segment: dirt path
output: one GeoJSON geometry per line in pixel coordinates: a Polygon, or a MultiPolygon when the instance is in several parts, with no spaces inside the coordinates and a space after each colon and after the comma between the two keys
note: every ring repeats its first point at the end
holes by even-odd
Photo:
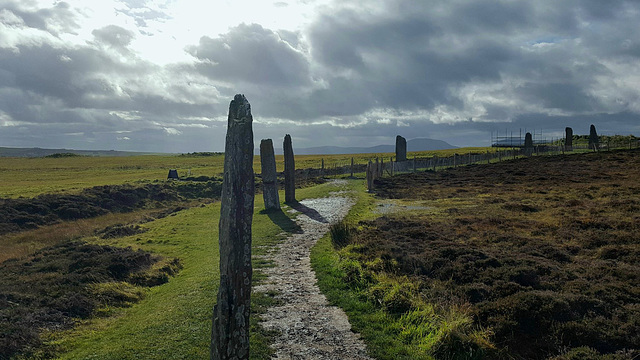
{"type": "Polygon", "coordinates": [[[274,290],[281,294],[277,297],[283,301],[283,305],[269,308],[263,319],[262,326],[267,329],[274,329],[280,332],[273,346],[276,350],[276,359],[370,359],[366,354],[366,348],[358,334],[352,332],[346,315],[342,309],[329,305],[325,297],[316,285],[316,277],[310,266],[310,249],[328,230],[331,223],[338,221],[346,215],[352,204],[348,198],[335,194],[328,198],[305,200],[294,206],[295,211],[302,213],[295,219],[302,229],[301,233],[293,234],[277,247],[275,251],[266,257],[274,261],[275,267],[264,269],[269,277],[265,284],[256,287],[255,291],[265,291],[274,290]]]}

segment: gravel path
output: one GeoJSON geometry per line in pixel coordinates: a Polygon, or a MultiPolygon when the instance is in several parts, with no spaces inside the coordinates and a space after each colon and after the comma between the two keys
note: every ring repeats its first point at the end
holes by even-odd
{"type": "Polygon", "coordinates": [[[276,359],[370,359],[366,353],[366,348],[359,335],[351,331],[351,327],[343,310],[334,306],[330,306],[316,284],[316,277],[310,266],[310,249],[329,229],[330,224],[342,219],[347,213],[353,202],[344,197],[339,197],[338,193],[328,198],[305,200],[294,206],[295,211],[302,213],[295,219],[302,229],[301,233],[293,234],[280,244],[277,249],[265,257],[274,260],[275,267],[263,269],[269,275],[265,283],[256,287],[255,291],[275,290],[279,293],[278,298],[283,301],[283,305],[270,308],[263,316],[262,326],[266,329],[277,329],[280,333],[272,347],[276,350],[276,359]]]}

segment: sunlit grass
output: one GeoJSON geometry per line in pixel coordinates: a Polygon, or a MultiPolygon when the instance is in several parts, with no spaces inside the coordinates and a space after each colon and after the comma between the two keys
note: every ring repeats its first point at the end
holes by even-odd
{"type": "MultiPolygon", "coordinates": [[[[177,169],[180,177],[193,176],[219,176],[223,170],[224,155],[204,156],[156,155],[142,155],[126,157],[88,157],[38,158],[14,158],[0,157],[0,197],[31,197],[42,194],[59,192],[74,193],[88,187],[129,183],[140,183],[166,180],[169,169],[177,169]]],[[[326,169],[350,164],[352,157],[355,164],[366,164],[370,159],[380,158],[386,161],[396,155],[392,153],[379,153],[375,154],[333,155],[296,155],[296,168],[321,168],[323,158],[326,169]]],[[[421,152],[409,152],[407,156],[429,157],[433,156],[446,157],[454,154],[481,153],[494,150],[490,148],[461,148],[456,149],[421,152]]],[[[283,171],[284,165],[283,155],[276,155],[277,171],[283,171]]],[[[260,173],[260,158],[258,154],[254,158],[254,171],[260,173]]]]}
{"type": "MultiPolygon", "coordinates": [[[[170,258],[179,257],[184,268],[167,283],[150,289],[142,301],[129,308],[111,310],[111,317],[93,319],[75,330],[49,336],[49,344],[64,351],[59,359],[199,359],[208,358],[209,344],[211,333],[211,317],[219,279],[218,227],[219,203],[184,210],[173,215],[144,224],[148,231],[133,236],[115,239],[85,238],[92,242],[117,246],[129,246],[146,250],[170,258]]],[[[261,196],[256,196],[253,226],[253,254],[263,254],[285,236],[281,227],[270,219],[269,214],[262,212],[263,206],[261,196]]],[[[268,333],[254,331],[252,338],[252,359],[268,359],[271,355],[268,345],[268,333]]],[[[299,199],[325,196],[336,187],[326,184],[297,191],[299,199]]],[[[256,294],[253,300],[257,310],[275,303],[270,294],[256,294]]],[[[253,262],[256,269],[269,264],[258,260],[253,262]]]]}
{"type": "Polygon", "coordinates": [[[19,258],[27,255],[45,247],[50,246],[66,241],[92,235],[95,231],[111,225],[118,224],[138,222],[146,218],[156,210],[146,209],[128,213],[111,213],[93,218],[62,222],[57,224],[42,227],[17,233],[0,236],[0,262],[10,258],[19,258]]]}

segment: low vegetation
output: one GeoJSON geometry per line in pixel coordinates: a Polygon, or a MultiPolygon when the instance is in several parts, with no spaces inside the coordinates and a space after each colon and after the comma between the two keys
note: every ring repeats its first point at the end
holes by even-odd
{"type": "MultiPolygon", "coordinates": [[[[167,179],[169,169],[177,169],[181,179],[189,177],[212,177],[219,178],[223,171],[224,156],[217,153],[192,153],[180,155],[145,155],[121,157],[117,156],[104,156],[98,157],[84,156],[45,158],[0,157],[0,198],[34,197],[41,194],[63,193],[77,193],[86,188],[105,185],[144,184],[167,179]]],[[[321,160],[325,160],[325,168],[349,165],[352,156],[357,164],[365,164],[369,159],[382,158],[387,159],[396,155],[389,153],[380,153],[376,154],[330,155],[296,155],[296,169],[321,168],[321,160]]],[[[408,156],[449,156],[456,152],[461,153],[495,151],[491,148],[464,148],[423,152],[410,152],[408,156]]],[[[276,155],[277,171],[283,172],[283,155],[276,155]]],[[[254,170],[260,173],[260,158],[257,154],[254,158],[254,170]]]]}
{"type": "MultiPolygon", "coordinates": [[[[3,199],[2,212],[50,219],[0,235],[0,277],[8,279],[0,288],[0,338],[7,341],[0,346],[7,349],[0,358],[44,358],[157,359],[176,358],[199,359],[207,356],[210,337],[211,311],[217,286],[217,229],[219,204],[210,204],[219,194],[219,179],[203,175],[184,181],[106,185],[85,189],[79,192],[46,194],[30,198],[3,199]],[[69,264],[79,259],[88,258],[86,266],[79,270],[69,264]],[[70,217],[60,210],[61,205],[76,209],[70,217]],[[56,305],[67,304],[83,314],[72,313],[56,305]],[[131,259],[145,259],[148,255],[150,262],[143,266],[131,259]],[[59,282],[72,287],[57,291],[59,282]],[[20,280],[29,285],[26,290],[18,285],[20,280]],[[116,258],[96,256],[113,253],[116,258]],[[78,303],[70,302],[71,297],[80,299],[78,303]],[[32,272],[20,273],[27,266],[32,272]],[[77,272],[87,277],[79,280],[77,272]]],[[[285,212],[263,214],[261,196],[257,196],[253,227],[255,254],[264,252],[283,236],[283,232],[298,231],[285,212]]],[[[252,300],[252,359],[269,359],[274,351],[268,346],[274,334],[259,327],[259,314],[277,302],[272,293],[256,294],[252,300]]],[[[335,188],[326,185],[303,188],[317,184],[317,180],[300,178],[298,196],[322,196],[335,188]]],[[[260,267],[270,264],[255,260],[255,281],[261,281],[260,267]]],[[[97,168],[104,158],[96,158],[97,168]]],[[[9,222],[10,215],[1,218],[9,222]]]]}
{"type": "Polygon", "coordinates": [[[312,260],[320,275],[319,282],[330,299],[346,309],[357,331],[362,331],[374,355],[384,359],[408,358],[441,359],[631,359],[640,356],[640,309],[636,306],[640,293],[640,245],[637,234],[640,229],[640,183],[640,150],[530,158],[489,165],[469,166],[436,173],[428,172],[380,179],[377,185],[378,196],[414,206],[418,210],[391,213],[381,217],[366,211],[350,215],[350,222],[360,219],[346,247],[340,240],[336,251],[327,247],[328,240],[319,243],[312,260]],[[375,325],[374,321],[386,321],[384,330],[375,325]]]}
{"type": "Polygon", "coordinates": [[[86,189],[77,194],[50,194],[40,195],[34,198],[0,199],[0,235],[21,230],[31,229],[64,221],[90,218],[109,213],[128,212],[147,207],[158,207],[165,203],[188,199],[219,199],[222,182],[219,178],[203,182],[167,182],[137,186],[131,185],[106,185],[86,189]]]}
{"type": "MultiPolygon", "coordinates": [[[[607,360],[632,359],[638,355],[640,317],[636,299],[640,298],[638,230],[640,226],[640,153],[636,151],[528,158],[523,160],[384,178],[377,183],[377,200],[365,192],[361,180],[348,183],[358,201],[343,224],[339,224],[313,249],[312,262],[321,288],[330,301],[346,309],[355,330],[361,332],[373,355],[381,359],[500,359],[607,360]],[[375,213],[377,201],[407,205],[411,212],[375,213]]],[[[118,169],[110,158],[91,159],[87,157],[32,159],[45,167],[10,169],[17,185],[0,186],[2,219],[13,231],[0,236],[0,339],[0,357],[134,359],[207,358],[212,306],[218,281],[217,226],[219,206],[197,199],[217,197],[220,156],[194,156],[118,158],[118,169]],[[201,166],[187,182],[153,182],[144,173],[165,179],[168,167],[167,159],[201,166]]],[[[257,196],[253,228],[255,253],[265,252],[287,232],[297,231],[287,212],[262,213],[261,196],[257,196]]],[[[270,359],[269,338],[275,335],[260,328],[256,314],[275,303],[274,294],[257,294],[252,301],[252,359],[270,359]]],[[[329,183],[299,190],[298,198],[325,196],[335,189],[329,183]]],[[[299,166],[319,167],[320,156],[300,157],[299,166]]],[[[256,281],[261,279],[259,268],[268,264],[254,260],[256,281]]],[[[10,168],[17,163],[0,158],[0,167],[10,168]]],[[[315,185],[310,179],[300,186],[315,185]]]]}
{"type": "Polygon", "coordinates": [[[143,287],[159,285],[168,281],[168,276],[176,273],[181,266],[177,258],[161,266],[156,266],[151,270],[152,266],[161,261],[161,257],[144,251],[78,242],[68,242],[41,250],[23,259],[5,261],[0,266],[0,333],[0,358],[7,359],[17,354],[29,357],[42,343],[40,333],[69,328],[78,320],[107,313],[110,307],[128,306],[142,299],[146,293],[143,287]]]}

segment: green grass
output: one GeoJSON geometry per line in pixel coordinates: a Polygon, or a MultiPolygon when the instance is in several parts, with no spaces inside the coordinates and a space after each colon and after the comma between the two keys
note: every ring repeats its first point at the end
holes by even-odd
{"type": "Polygon", "coordinates": [[[331,302],[345,309],[355,330],[362,334],[372,354],[381,359],[409,358],[470,359],[485,352],[484,358],[497,359],[529,358],[552,359],[627,359],[636,356],[638,310],[628,303],[638,291],[637,282],[638,247],[636,234],[638,227],[638,150],[555,156],[542,156],[489,165],[462,167],[444,172],[411,174],[382,179],[375,191],[394,212],[384,216],[371,214],[373,198],[360,189],[356,195],[359,201],[346,221],[359,226],[350,244],[339,250],[333,248],[328,237],[323,238],[312,251],[312,265],[318,274],[320,287],[331,302]],[[384,321],[385,326],[379,328],[375,321],[384,321]],[[403,209],[403,205],[413,205],[414,209],[403,209]]]}
{"type": "MultiPolygon", "coordinates": [[[[64,359],[168,359],[199,359],[207,357],[210,332],[210,319],[218,278],[217,219],[220,203],[204,207],[189,209],[148,224],[149,232],[105,243],[120,246],[131,245],[169,257],[179,257],[185,267],[166,284],[151,289],[144,300],[132,307],[115,311],[116,315],[108,318],[96,319],[56,340],[55,345],[70,350],[59,358],[64,359]]],[[[95,242],[105,242],[94,238],[95,242]]]]}
{"type": "MultiPolygon", "coordinates": [[[[481,359],[483,352],[482,347],[489,349],[493,346],[487,341],[489,333],[475,326],[468,308],[454,304],[445,307],[432,304],[420,297],[417,284],[405,277],[390,275],[383,271],[377,272],[370,270],[384,266],[380,261],[372,263],[363,263],[359,256],[358,244],[351,244],[337,251],[332,244],[331,234],[327,234],[311,249],[311,263],[318,279],[318,285],[331,303],[343,309],[347,314],[355,332],[359,332],[367,345],[370,355],[378,359],[471,359],[481,359]]],[[[350,181],[349,187],[356,202],[345,219],[346,224],[356,224],[360,221],[373,219],[380,216],[373,211],[376,203],[372,195],[365,192],[363,181],[350,181]]]]}
{"type": "MultiPolygon", "coordinates": [[[[369,353],[378,359],[416,359],[416,353],[407,348],[399,336],[402,329],[397,321],[387,313],[362,297],[361,292],[351,287],[344,280],[345,276],[344,269],[340,266],[341,259],[337,251],[333,248],[329,233],[317,242],[311,251],[311,264],[318,279],[318,285],[331,303],[343,309],[347,314],[354,330],[360,333],[368,347],[369,353]]],[[[360,180],[349,181],[350,194],[356,201],[344,221],[354,223],[359,220],[375,218],[377,215],[373,212],[374,200],[373,196],[365,192],[365,183],[360,180]]]]}
{"type": "MultiPolygon", "coordinates": [[[[192,176],[216,176],[222,173],[224,156],[141,155],[125,157],[87,157],[83,156],[52,158],[22,158],[0,157],[0,197],[31,197],[42,194],[60,192],[78,192],[82,189],[95,186],[158,181],[166,180],[169,169],[177,169],[180,176],[185,177],[190,169],[192,176]]],[[[296,155],[296,168],[320,168],[322,159],[324,159],[326,168],[350,164],[351,158],[358,164],[365,164],[369,159],[382,158],[386,160],[396,155],[392,153],[381,153],[377,154],[329,155],[296,155]]],[[[436,155],[440,157],[449,156],[454,153],[485,152],[492,148],[461,148],[424,152],[409,152],[409,157],[417,156],[422,157],[436,155]]],[[[277,155],[276,162],[278,171],[283,171],[284,163],[282,155],[277,155]]],[[[260,156],[254,156],[254,171],[260,172],[260,156]]]]}
{"type": "MultiPolygon", "coordinates": [[[[174,215],[145,224],[149,231],[129,237],[108,240],[92,237],[87,240],[96,243],[139,248],[171,258],[180,258],[184,268],[167,283],[150,289],[142,301],[128,308],[111,309],[112,317],[96,318],[71,331],[48,336],[49,345],[63,351],[58,359],[202,359],[208,357],[211,327],[211,317],[219,280],[218,223],[220,203],[212,204],[180,211],[174,215]]],[[[263,211],[262,195],[256,196],[253,226],[253,255],[263,253],[282,239],[283,231],[295,231],[295,225],[284,212],[274,215],[263,211]]],[[[274,294],[254,294],[252,301],[254,313],[252,317],[252,359],[269,359],[273,352],[268,346],[274,333],[256,330],[258,320],[256,315],[275,303],[274,294]]],[[[327,196],[328,192],[337,190],[335,186],[324,184],[315,187],[298,190],[298,199],[327,196]]],[[[259,281],[262,277],[258,268],[271,265],[259,260],[253,262],[257,271],[253,281],[259,281]]]]}

